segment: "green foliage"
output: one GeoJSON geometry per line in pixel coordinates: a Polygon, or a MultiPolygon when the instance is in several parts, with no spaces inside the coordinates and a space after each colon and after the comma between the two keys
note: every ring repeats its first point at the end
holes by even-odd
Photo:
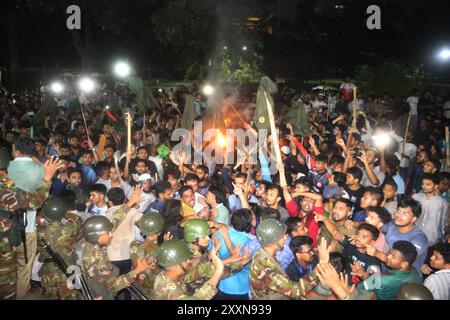
{"type": "Polygon", "coordinates": [[[364,95],[382,95],[387,94],[392,96],[395,98],[399,98],[410,95],[414,88],[423,87],[428,81],[428,77],[422,69],[421,67],[397,62],[385,62],[387,63],[371,66],[363,65],[358,68],[355,79],[364,95]]]}
{"type": "Polygon", "coordinates": [[[237,57],[234,62],[229,54],[225,53],[222,57],[219,72],[221,77],[226,81],[243,81],[247,82],[256,79],[260,78],[262,75],[260,69],[262,61],[262,57],[261,57],[255,53],[243,56],[237,57]]]}

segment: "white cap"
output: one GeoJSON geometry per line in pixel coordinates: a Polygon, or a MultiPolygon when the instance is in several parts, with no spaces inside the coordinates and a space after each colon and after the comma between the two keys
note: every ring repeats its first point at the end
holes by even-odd
{"type": "Polygon", "coordinates": [[[150,174],[146,173],[141,175],[140,175],[138,179],[139,182],[144,182],[148,180],[151,180],[151,178],[150,174]]]}

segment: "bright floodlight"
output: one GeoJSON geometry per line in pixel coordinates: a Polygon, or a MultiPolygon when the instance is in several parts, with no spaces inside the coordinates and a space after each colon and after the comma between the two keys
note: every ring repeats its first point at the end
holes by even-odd
{"type": "Polygon", "coordinates": [[[114,70],[117,76],[124,78],[128,76],[129,76],[131,69],[129,65],[127,63],[123,62],[118,62],[115,66],[114,70]]]}
{"type": "Polygon", "coordinates": [[[242,49],[244,51],[245,51],[249,48],[247,46],[243,46],[242,49]]]}
{"type": "Polygon", "coordinates": [[[377,147],[384,147],[390,144],[391,140],[391,138],[388,133],[381,133],[374,136],[373,137],[374,142],[377,147]]]}
{"type": "Polygon", "coordinates": [[[450,50],[449,48],[446,48],[442,49],[439,53],[439,58],[443,60],[449,60],[450,56],[450,50]]]}
{"type": "Polygon", "coordinates": [[[229,48],[226,46],[224,46],[223,49],[226,50],[229,48]]]}
{"type": "Polygon", "coordinates": [[[84,78],[80,81],[79,86],[80,88],[83,92],[88,93],[92,92],[94,90],[95,86],[95,84],[93,80],[89,78],[84,78]]]}
{"type": "Polygon", "coordinates": [[[62,92],[63,92],[64,88],[64,87],[61,83],[57,82],[56,82],[51,85],[51,89],[54,93],[58,94],[62,92]]]}
{"type": "Polygon", "coordinates": [[[214,88],[210,85],[208,84],[204,86],[203,89],[203,93],[207,96],[209,96],[213,94],[214,90],[214,88]]]}

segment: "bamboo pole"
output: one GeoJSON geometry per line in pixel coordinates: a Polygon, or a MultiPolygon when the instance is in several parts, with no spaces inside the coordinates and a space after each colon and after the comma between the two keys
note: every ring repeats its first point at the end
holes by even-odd
{"type": "Polygon", "coordinates": [[[353,127],[356,128],[357,120],[356,106],[357,104],[357,87],[354,87],[353,90],[353,127]]]}
{"type": "Polygon", "coordinates": [[[450,139],[450,135],[449,128],[447,125],[445,128],[446,150],[446,171],[449,171],[450,167],[450,145],[449,143],[450,139]]]}

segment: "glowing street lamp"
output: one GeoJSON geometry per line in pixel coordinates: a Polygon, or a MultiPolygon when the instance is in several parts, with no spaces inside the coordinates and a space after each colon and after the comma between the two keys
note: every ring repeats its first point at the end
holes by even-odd
{"type": "Polygon", "coordinates": [[[450,58],[450,49],[448,48],[444,48],[439,51],[438,56],[442,61],[448,61],[450,58]]]}
{"type": "Polygon", "coordinates": [[[212,87],[212,86],[208,84],[203,87],[203,91],[204,95],[208,96],[212,95],[214,91],[214,87],[212,87]]]}
{"type": "Polygon", "coordinates": [[[83,92],[88,93],[92,92],[95,88],[95,84],[93,80],[90,78],[84,78],[80,80],[79,85],[80,88],[83,92]]]}
{"type": "Polygon", "coordinates": [[[391,143],[391,138],[388,133],[382,132],[384,133],[382,133],[375,135],[372,137],[376,146],[379,147],[385,147],[391,143]]]}
{"type": "Polygon", "coordinates": [[[64,87],[61,83],[57,82],[55,82],[51,84],[51,89],[55,94],[59,94],[63,92],[64,91],[64,87]]]}
{"type": "Polygon", "coordinates": [[[247,46],[243,46],[242,49],[243,51],[247,51],[248,47],[247,46]]]}
{"type": "Polygon", "coordinates": [[[115,64],[114,70],[115,74],[119,77],[121,78],[125,78],[129,76],[131,71],[131,68],[129,64],[125,62],[119,62],[115,64]]]}

